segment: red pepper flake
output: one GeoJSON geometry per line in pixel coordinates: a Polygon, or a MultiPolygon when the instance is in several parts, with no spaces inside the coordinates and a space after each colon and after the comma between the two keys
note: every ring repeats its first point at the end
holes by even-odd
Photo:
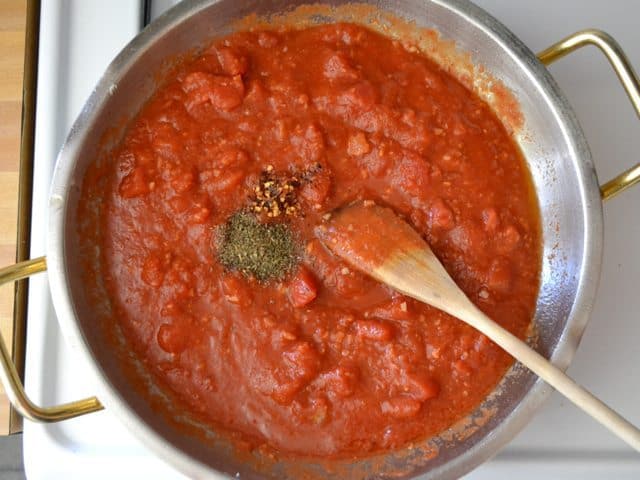
{"type": "MultiPolygon", "coordinates": [[[[252,196],[250,200],[250,210],[259,216],[263,215],[270,219],[276,218],[282,215],[289,216],[296,216],[300,214],[300,206],[298,200],[298,191],[303,187],[318,186],[323,179],[315,176],[323,169],[321,163],[317,163],[300,174],[277,174],[272,165],[268,165],[265,170],[261,172],[258,184],[254,187],[252,196]]],[[[316,208],[320,208],[319,204],[316,208]]]]}
{"type": "Polygon", "coordinates": [[[261,173],[258,185],[254,187],[254,194],[251,200],[251,209],[257,214],[264,214],[269,218],[276,218],[282,215],[293,216],[298,215],[299,209],[296,191],[301,184],[299,179],[295,176],[286,177],[278,176],[275,172],[273,166],[270,165],[261,173]]]}

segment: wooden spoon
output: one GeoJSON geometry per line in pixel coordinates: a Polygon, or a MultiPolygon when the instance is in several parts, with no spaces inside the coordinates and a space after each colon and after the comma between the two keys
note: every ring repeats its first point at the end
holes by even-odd
{"type": "Polygon", "coordinates": [[[640,451],[640,431],[626,420],[589,392],[577,384],[568,376],[525,343],[489,318],[473,304],[451,278],[427,244],[414,229],[388,208],[380,207],[371,202],[362,202],[335,211],[327,222],[316,227],[316,235],[333,253],[343,258],[356,268],[378,280],[409,296],[438,308],[470,325],[488,337],[579,407],[638,451],[640,451]]]}

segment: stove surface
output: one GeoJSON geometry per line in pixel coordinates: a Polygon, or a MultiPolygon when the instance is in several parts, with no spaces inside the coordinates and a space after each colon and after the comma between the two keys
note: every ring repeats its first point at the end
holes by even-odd
{"type": "MultiPolygon", "coordinates": [[[[91,89],[112,58],[140,29],[142,18],[141,2],[86,0],[42,0],[34,189],[32,256],[45,254],[48,194],[55,156],[91,89]]],[[[640,186],[606,204],[604,264],[600,288],[591,321],[568,373],[636,424],[640,424],[640,374],[634,368],[640,355],[637,295],[640,278],[640,221],[637,210],[640,200],[640,186]]],[[[501,453],[466,477],[475,480],[515,477],[519,479],[560,478],[572,479],[613,478],[623,479],[640,478],[640,457],[600,426],[554,393],[528,426],[501,453]]],[[[170,480],[184,478],[141,445],[107,410],[59,424],[42,425],[25,422],[24,433],[25,469],[29,480],[60,479],[119,479],[158,478],[170,480]]],[[[605,181],[639,160],[640,137],[637,133],[638,121],[619,83],[603,57],[593,47],[568,56],[550,69],[575,109],[591,147],[600,179],[605,181]]],[[[535,52],[574,31],[588,27],[598,27],[612,34],[622,45],[633,64],[640,70],[640,31],[637,27],[640,1],[550,0],[529,1],[475,0],[480,5],[502,21],[535,52]]],[[[31,279],[29,306],[26,374],[26,388],[35,403],[47,405],[69,401],[95,394],[91,378],[61,336],[50,299],[46,274],[31,279]]],[[[156,17],[176,0],[154,0],[151,15],[156,17]]]]}

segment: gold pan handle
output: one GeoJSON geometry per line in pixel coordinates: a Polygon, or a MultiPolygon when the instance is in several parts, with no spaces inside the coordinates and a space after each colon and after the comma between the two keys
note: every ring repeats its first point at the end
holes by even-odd
{"type": "MultiPolygon", "coordinates": [[[[624,52],[616,40],[606,33],[596,29],[587,29],[575,33],[552,45],[537,55],[542,64],[548,65],[570,53],[586,45],[593,45],[599,48],[609,61],[623,86],[639,118],[640,116],[640,82],[637,75],[624,52]]],[[[639,163],[600,186],[602,200],[608,200],[634,185],[640,182],[640,163],[639,163]]]]}
{"type": "MultiPolygon", "coordinates": [[[[65,420],[104,409],[96,397],[92,397],[77,401],[49,407],[40,407],[32,403],[25,393],[24,388],[3,339],[0,334],[0,379],[12,405],[21,416],[33,421],[44,422],[55,422],[65,420]]],[[[45,256],[22,262],[0,269],[0,285],[20,280],[40,272],[44,272],[47,268],[45,256]]]]}

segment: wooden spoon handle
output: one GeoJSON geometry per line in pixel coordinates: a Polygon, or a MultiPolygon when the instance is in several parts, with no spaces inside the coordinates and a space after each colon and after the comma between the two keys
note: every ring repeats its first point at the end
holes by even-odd
{"type": "Polygon", "coordinates": [[[572,379],[525,343],[489,318],[472,303],[453,281],[432,252],[427,247],[422,250],[413,249],[409,252],[402,252],[370,273],[376,278],[391,285],[398,290],[416,299],[436,307],[465,322],[484,334],[584,411],[602,424],[640,453],[640,431],[625,419],[589,392],[576,383],[572,379]]]}
{"type": "Polygon", "coordinates": [[[545,358],[515,336],[494,322],[477,308],[451,278],[430,248],[412,227],[398,217],[392,210],[383,207],[355,204],[341,210],[330,220],[329,225],[317,230],[318,236],[329,249],[349,262],[355,267],[399,291],[442,310],[470,325],[484,334],[583,410],[635,449],[640,452],[640,431],[617,413],[575,382],[545,358]]]}
{"type": "Polygon", "coordinates": [[[465,318],[459,317],[468,323],[491,339],[502,348],[580,408],[603,425],[636,450],[640,452],[640,430],[588,391],[578,384],[544,357],[530,347],[524,342],[496,323],[471,304],[469,308],[465,309],[465,318]]]}

